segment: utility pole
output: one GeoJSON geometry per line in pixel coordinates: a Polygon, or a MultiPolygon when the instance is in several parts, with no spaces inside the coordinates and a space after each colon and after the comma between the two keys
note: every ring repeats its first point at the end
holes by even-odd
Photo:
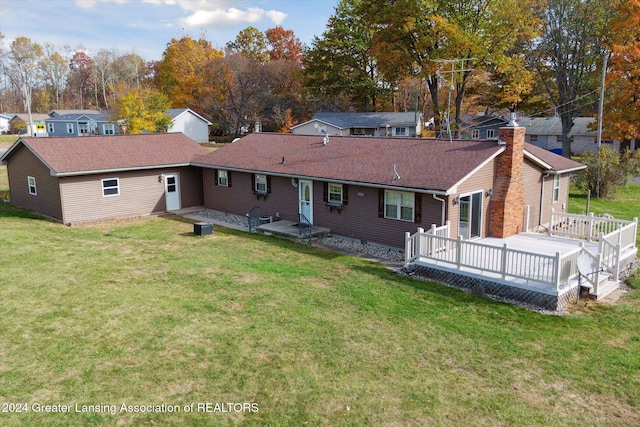
{"type": "Polygon", "coordinates": [[[596,193],[596,197],[600,199],[600,192],[601,170],[600,157],[602,134],[603,111],[603,107],[605,90],[605,84],[606,72],[608,56],[606,52],[603,55],[603,60],[601,82],[600,92],[599,107],[597,126],[597,148],[598,152],[597,156],[597,170],[596,193]]]}
{"type": "MultiPolygon", "coordinates": [[[[470,71],[473,69],[465,69],[465,62],[473,60],[476,58],[463,58],[461,59],[452,59],[434,60],[434,62],[444,64],[451,64],[448,98],[447,109],[447,132],[449,136],[449,141],[452,142],[452,135],[450,123],[450,110],[451,98],[452,94],[455,89],[455,76],[457,72],[463,72],[470,71]],[[461,62],[460,70],[456,68],[456,63],[461,62]]],[[[446,82],[446,80],[441,73],[439,69],[436,73],[436,75],[446,82]]]]}

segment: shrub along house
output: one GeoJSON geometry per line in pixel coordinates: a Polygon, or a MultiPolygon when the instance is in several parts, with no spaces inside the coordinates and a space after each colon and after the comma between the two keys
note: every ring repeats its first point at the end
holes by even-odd
{"type": "Polygon", "coordinates": [[[11,199],[14,205],[29,209],[66,224],[73,224],[149,215],[203,204],[201,169],[190,166],[195,156],[206,154],[208,151],[181,133],[165,134],[73,137],[63,138],[20,138],[0,159],[3,165],[7,165],[11,199]]]}
{"type": "MultiPolygon", "coordinates": [[[[242,215],[258,205],[260,214],[293,221],[305,220],[315,225],[328,228],[336,234],[399,247],[404,246],[404,232],[451,222],[453,235],[462,235],[466,240],[489,236],[492,223],[505,220],[496,212],[502,196],[499,190],[505,178],[512,172],[502,167],[503,159],[511,155],[510,141],[485,140],[444,141],[389,138],[368,138],[331,136],[326,144],[322,135],[300,135],[255,133],[209,154],[196,164],[203,168],[204,207],[242,215]]],[[[519,149],[523,178],[520,192],[526,207],[526,218],[517,218],[518,231],[532,230],[549,223],[551,210],[566,211],[570,172],[583,168],[580,164],[524,143],[523,134],[519,149]]]]}

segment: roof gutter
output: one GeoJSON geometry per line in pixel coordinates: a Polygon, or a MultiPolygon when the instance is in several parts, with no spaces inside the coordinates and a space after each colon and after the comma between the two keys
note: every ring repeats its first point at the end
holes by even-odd
{"type": "Polygon", "coordinates": [[[289,174],[267,171],[251,170],[222,166],[216,166],[193,163],[190,165],[210,169],[223,169],[231,171],[247,173],[257,173],[280,177],[301,179],[306,180],[311,180],[344,184],[375,188],[381,188],[399,191],[405,191],[436,195],[441,196],[447,196],[448,192],[445,190],[431,190],[418,188],[387,185],[356,181],[309,176],[293,174],[289,174]]]}
{"type": "Polygon", "coordinates": [[[174,164],[158,165],[137,167],[121,168],[107,169],[95,170],[81,171],[67,172],[57,173],[51,169],[51,176],[58,177],[67,177],[85,175],[90,175],[110,173],[126,172],[131,171],[146,170],[159,169],[173,167],[182,167],[191,166],[191,163],[182,163],[180,164],[174,164]]]}

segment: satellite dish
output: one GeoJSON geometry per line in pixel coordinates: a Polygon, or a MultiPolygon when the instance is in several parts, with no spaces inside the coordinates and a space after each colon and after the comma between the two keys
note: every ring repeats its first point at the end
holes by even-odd
{"type": "Polygon", "coordinates": [[[580,274],[584,276],[590,275],[594,273],[592,258],[587,254],[581,254],[577,260],[577,267],[580,274]]]}

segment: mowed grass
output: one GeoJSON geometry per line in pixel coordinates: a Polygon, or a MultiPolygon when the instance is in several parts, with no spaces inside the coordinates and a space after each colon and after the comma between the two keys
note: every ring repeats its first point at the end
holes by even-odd
{"type": "Polygon", "coordinates": [[[26,403],[28,413],[0,413],[1,425],[314,425],[640,425],[640,301],[636,290],[617,304],[584,307],[565,316],[545,315],[399,275],[378,264],[274,238],[216,228],[212,236],[194,237],[192,223],[174,218],[157,218],[71,228],[44,220],[0,202],[0,403],[26,403]],[[189,405],[201,403],[256,403],[258,412],[211,412],[139,413],[121,411],[121,405],[189,405]],[[56,405],[116,405],[117,413],[53,413],[33,412],[34,405],[56,405]]]}

